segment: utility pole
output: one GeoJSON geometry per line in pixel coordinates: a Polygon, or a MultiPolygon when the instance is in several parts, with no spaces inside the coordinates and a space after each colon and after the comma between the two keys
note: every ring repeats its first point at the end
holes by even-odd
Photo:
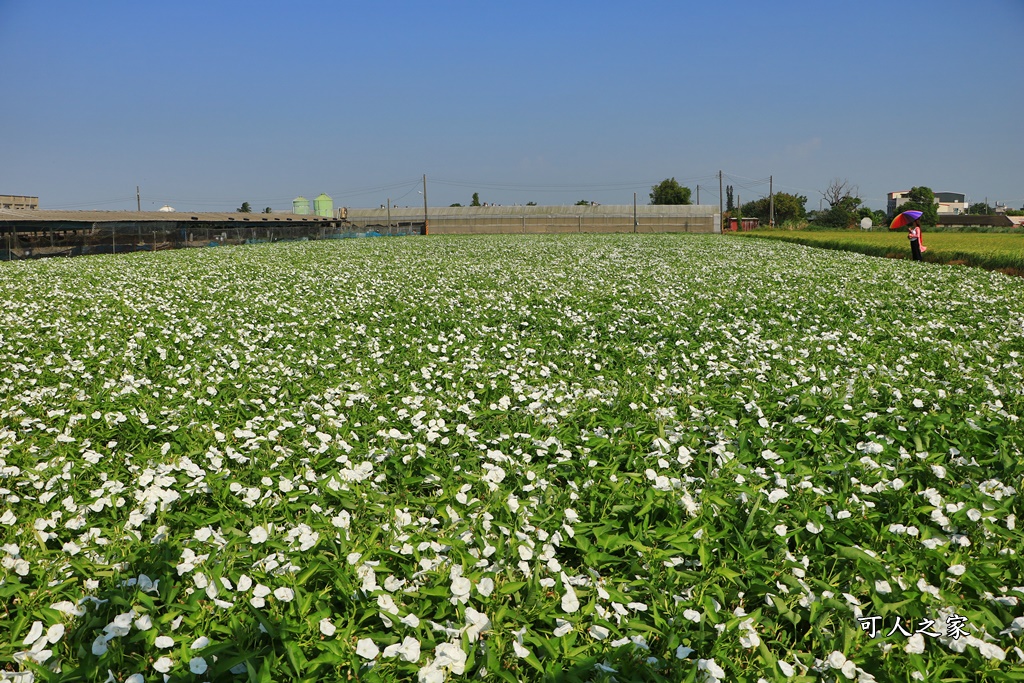
{"type": "Polygon", "coordinates": [[[774,216],[774,206],[773,183],[773,176],[770,175],[770,200],[769,221],[770,227],[774,227],[775,223],[774,216]]]}
{"type": "Polygon", "coordinates": [[[700,190],[700,186],[699,183],[696,187],[696,204],[699,205],[700,203],[700,195],[699,197],[700,190]]]}
{"type": "Polygon", "coordinates": [[[633,194],[633,206],[634,228],[634,233],[636,233],[638,225],[637,216],[637,196],[635,191],[633,194]]]}
{"type": "Polygon", "coordinates": [[[423,174],[423,188],[424,210],[424,226],[423,233],[424,235],[428,234],[428,210],[427,195],[426,176],[427,175],[423,174]]]}
{"type": "Polygon", "coordinates": [[[136,195],[137,193],[137,211],[141,213],[141,203],[139,186],[137,186],[136,191],[137,189],[136,195]]]}
{"type": "Polygon", "coordinates": [[[387,230],[390,235],[391,229],[391,210],[390,199],[388,196],[387,201],[387,230]]]}
{"type": "MultiPolygon", "coordinates": [[[[719,187],[720,209],[720,222],[722,221],[722,217],[724,213],[723,197],[722,178],[722,172],[720,169],[719,174],[719,187]]],[[[724,225],[719,227],[724,230],[724,225]]]]}

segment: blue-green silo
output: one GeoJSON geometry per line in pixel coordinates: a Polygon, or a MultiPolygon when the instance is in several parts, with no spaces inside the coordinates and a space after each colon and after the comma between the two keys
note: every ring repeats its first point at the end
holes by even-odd
{"type": "Polygon", "coordinates": [[[324,193],[322,193],[314,199],[314,212],[316,216],[332,218],[333,216],[333,201],[331,197],[324,193]]]}
{"type": "Polygon", "coordinates": [[[299,215],[309,215],[310,211],[310,205],[309,200],[302,196],[298,196],[293,201],[293,213],[299,215]]]}

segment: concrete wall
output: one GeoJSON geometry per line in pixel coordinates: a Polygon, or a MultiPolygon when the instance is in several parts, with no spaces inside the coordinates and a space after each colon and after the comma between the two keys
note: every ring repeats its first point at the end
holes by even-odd
{"type": "MultiPolygon", "coordinates": [[[[501,206],[434,208],[428,209],[430,234],[540,234],[563,233],[613,233],[634,232],[643,233],[685,232],[698,233],[721,233],[720,215],[717,206],[655,206],[645,205],[637,207],[636,226],[634,226],[633,206],[501,206]]],[[[387,209],[348,209],[348,220],[356,227],[387,226],[389,218],[387,209]]],[[[424,219],[422,209],[391,208],[390,225],[422,224],[424,219]]]]}

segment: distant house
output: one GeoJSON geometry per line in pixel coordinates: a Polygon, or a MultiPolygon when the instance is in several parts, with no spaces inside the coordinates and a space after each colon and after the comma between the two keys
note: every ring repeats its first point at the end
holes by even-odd
{"type": "MultiPolygon", "coordinates": [[[[968,206],[965,194],[953,192],[935,192],[935,202],[938,206],[938,215],[961,215],[967,212],[968,206]]],[[[899,207],[908,202],[909,190],[887,193],[887,211],[889,215],[894,215],[899,211],[899,207]]]]}
{"type": "Polygon", "coordinates": [[[22,210],[24,209],[39,210],[39,202],[38,197],[32,196],[10,195],[0,195],[0,209],[11,209],[22,210]]]}

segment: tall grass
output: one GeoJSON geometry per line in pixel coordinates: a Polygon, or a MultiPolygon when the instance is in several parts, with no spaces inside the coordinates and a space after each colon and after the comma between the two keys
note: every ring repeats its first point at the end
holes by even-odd
{"type": "MultiPolygon", "coordinates": [[[[1002,271],[1014,274],[1024,274],[1024,234],[933,231],[928,231],[922,238],[928,250],[922,255],[925,261],[936,263],[964,265],[1002,271]]],[[[821,248],[855,252],[887,258],[910,258],[910,250],[906,234],[902,231],[888,232],[866,232],[842,230],[826,231],[760,231],[745,233],[741,237],[781,240],[821,248]]]]}

